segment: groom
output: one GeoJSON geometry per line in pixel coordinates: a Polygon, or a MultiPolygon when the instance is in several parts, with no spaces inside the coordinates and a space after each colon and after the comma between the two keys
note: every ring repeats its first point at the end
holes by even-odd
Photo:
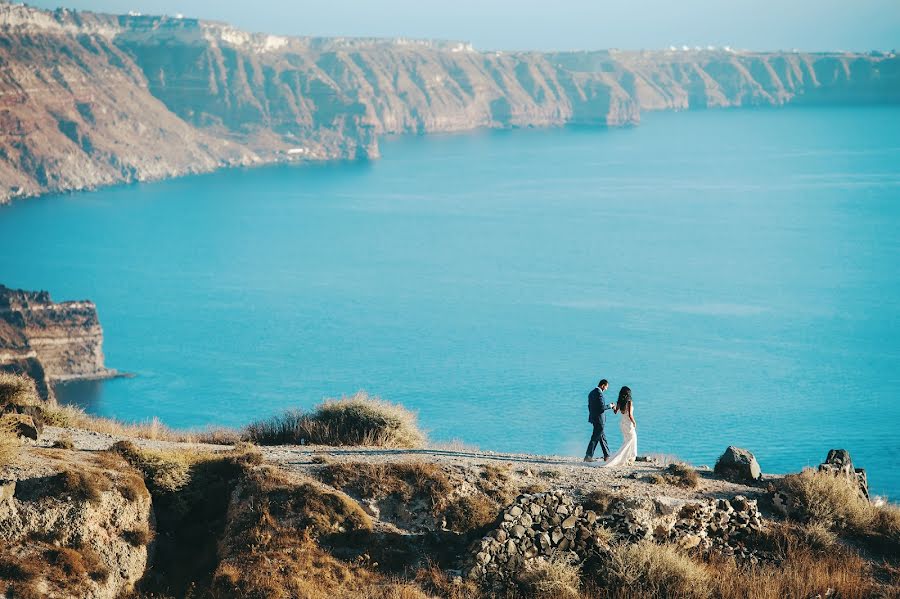
{"type": "Polygon", "coordinates": [[[585,462],[595,462],[594,453],[599,442],[603,455],[603,460],[606,461],[609,456],[609,451],[606,437],[604,432],[605,414],[605,409],[612,408],[612,404],[606,404],[604,398],[603,394],[608,387],[608,381],[602,378],[596,388],[591,391],[588,396],[589,421],[593,426],[593,432],[584,457],[585,462]]]}

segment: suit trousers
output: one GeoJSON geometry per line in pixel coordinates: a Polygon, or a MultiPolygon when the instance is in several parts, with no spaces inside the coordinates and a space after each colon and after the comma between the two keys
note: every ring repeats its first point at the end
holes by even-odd
{"type": "Polygon", "coordinates": [[[601,416],[597,422],[593,423],[593,430],[588,447],[587,445],[586,457],[593,457],[598,444],[599,442],[604,459],[609,458],[609,451],[604,429],[604,420],[601,416]]]}

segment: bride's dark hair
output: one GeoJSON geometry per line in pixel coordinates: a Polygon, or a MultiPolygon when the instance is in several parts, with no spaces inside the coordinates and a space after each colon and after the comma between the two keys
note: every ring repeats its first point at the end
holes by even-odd
{"type": "Polygon", "coordinates": [[[624,412],[627,408],[628,404],[632,403],[632,397],[630,388],[624,385],[620,390],[618,397],[617,404],[617,408],[619,412],[624,412]]]}

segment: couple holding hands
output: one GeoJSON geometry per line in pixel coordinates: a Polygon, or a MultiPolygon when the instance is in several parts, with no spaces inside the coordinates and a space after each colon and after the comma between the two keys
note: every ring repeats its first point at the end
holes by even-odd
{"type": "Polygon", "coordinates": [[[607,404],[604,395],[609,385],[607,379],[602,379],[594,389],[588,395],[589,422],[593,425],[593,432],[583,461],[602,467],[614,467],[631,464],[635,461],[637,454],[637,443],[636,424],[633,413],[633,402],[630,388],[624,385],[620,390],[616,403],[607,404]],[[604,430],[605,422],[605,412],[609,409],[620,415],[620,428],[623,438],[622,446],[614,454],[610,455],[604,430]],[[594,453],[599,443],[603,456],[603,463],[594,457],[594,453]]]}

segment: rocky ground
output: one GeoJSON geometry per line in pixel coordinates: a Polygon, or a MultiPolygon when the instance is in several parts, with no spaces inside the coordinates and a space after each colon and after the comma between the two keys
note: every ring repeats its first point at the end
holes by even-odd
{"type": "MultiPolygon", "coordinates": [[[[885,558],[895,545],[884,533],[892,521],[885,519],[863,551],[880,551],[864,558],[851,548],[859,536],[840,542],[828,531],[800,528],[784,519],[799,496],[783,485],[787,478],[766,475],[743,483],[727,480],[719,473],[651,459],[618,469],[604,469],[572,457],[500,453],[461,446],[427,446],[421,449],[288,445],[265,447],[171,441],[45,425],[36,440],[28,440],[0,465],[0,592],[17,597],[91,597],[98,599],[133,596],[272,597],[406,599],[504,597],[614,597],[635,564],[662,579],[640,578],[636,597],[674,596],[726,598],[742,596],[745,585],[760,585],[756,597],[885,596],[899,587],[885,558]],[[779,495],[788,509],[777,512],[779,495]]],[[[856,473],[847,456],[835,454],[834,467],[842,470],[824,482],[846,478],[840,500],[859,502],[856,473]]],[[[729,448],[738,469],[756,462],[742,461],[742,450],[729,448]]]]}
{"type": "MultiPolygon", "coordinates": [[[[765,476],[762,482],[751,486],[719,479],[709,470],[700,470],[700,485],[694,489],[648,482],[649,476],[661,473],[666,465],[654,462],[638,462],[634,466],[615,469],[604,469],[595,464],[586,464],[579,458],[567,456],[550,456],[504,453],[462,448],[393,449],[364,447],[278,446],[259,448],[266,462],[278,465],[290,471],[313,476],[323,462],[384,464],[426,462],[453,471],[465,480],[468,471],[484,465],[507,466],[520,486],[544,485],[580,496],[597,489],[613,491],[631,497],[667,495],[681,499],[728,498],[741,494],[754,499],[765,492],[765,481],[775,477],[765,476]]],[[[91,431],[47,427],[37,444],[50,447],[61,435],[70,435],[76,449],[103,451],[122,438],[91,431]]],[[[228,450],[231,446],[138,439],[131,439],[140,447],[153,450],[184,449],[228,450]]]]}

